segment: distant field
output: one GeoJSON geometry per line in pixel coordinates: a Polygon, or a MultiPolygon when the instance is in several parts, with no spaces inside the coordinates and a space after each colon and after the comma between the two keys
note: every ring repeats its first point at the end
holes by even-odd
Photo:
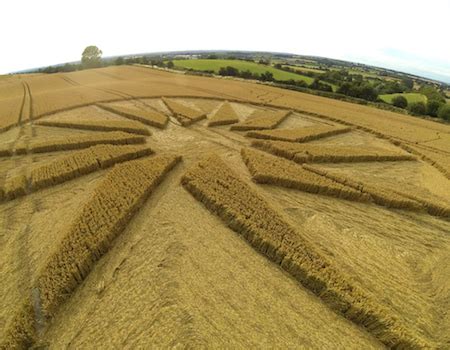
{"type": "Polygon", "coordinates": [[[249,70],[253,73],[261,74],[267,71],[271,72],[276,80],[285,81],[293,79],[294,80],[300,80],[304,81],[308,84],[312,83],[314,79],[310,77],[280,70],[273,67],[251,62],[236,60],[208,59],[197,59],[195,60],[173,60],[175,66],[183,68],[207,71],[208,70],[218,73],[221,67],[231,66],[236,68],[241,71],[249,70]]]}
{"type": "Polygon", "coordinates": [[[408,103],[421,102],[427,103],[427,98],[423,94],[417,93],[397,93],[395,94],[388,94],[380,95],[379,97],[384,101],[387,103],[392,103],[392,99],[397,96],[399,95],[403,96],[407,99],[408,103]]]}
{"type": "Polygon", "coordinates": [[[294,66],[294,67],[289,65],[285,65],[282,67],[288,67],[302,71],[308,72],[319,73],[324,73],[325,71],[318,68],[305,67],[301,66],[294,66]]]}

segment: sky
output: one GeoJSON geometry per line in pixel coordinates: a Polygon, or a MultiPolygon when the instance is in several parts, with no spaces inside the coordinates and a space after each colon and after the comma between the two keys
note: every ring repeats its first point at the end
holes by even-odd
{"type": "Polygon", "coordinates": [[[97,45],[103,52],[103,56],[151,52],[190,50],[249,50],[283,52],[334,58],[375,65],[433,78],[450,83],[450,0],[365,0],[264,1],[240,0],[215,1],[195,0],[146,1],[140,0],[105,1],[99,0],[56,1],[52,0],[1,0],[0,5],[1,18],[0,23],[0,74],[26,69],[79,60],[83,49],[89,45],[97,45]]]}

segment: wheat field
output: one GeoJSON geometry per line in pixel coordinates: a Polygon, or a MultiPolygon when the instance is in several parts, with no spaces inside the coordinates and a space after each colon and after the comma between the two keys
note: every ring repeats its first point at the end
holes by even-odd
{"type": "Polygon", "coordinates": [[[119,66],[65,73],[11,76],[0,84],[0,272],[0,349],[48,348],[53,349],[171,348],[444,349],[450,348],[450,125],[250,82],[185,75],[138,66],[119,66]]]}

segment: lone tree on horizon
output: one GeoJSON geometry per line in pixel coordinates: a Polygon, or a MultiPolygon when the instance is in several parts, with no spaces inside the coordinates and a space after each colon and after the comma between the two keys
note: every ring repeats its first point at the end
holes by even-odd
{"type": "Polygon", "coordinates": [[[101,59],[102,51],[96,46],[92,45],[86,47],[83,52],[81,61],[83,68],[92,68],[99,67],[101,64],[101,59]]]}

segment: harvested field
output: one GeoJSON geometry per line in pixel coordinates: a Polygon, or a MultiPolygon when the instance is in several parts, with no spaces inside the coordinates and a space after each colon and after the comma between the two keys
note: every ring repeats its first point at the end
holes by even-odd
{"type": "Polygon", "coordinates": [[[450,155],[450,127],[445,124],[246,81],[179,74],[140,66],[123,65],[64,73],[8,76],[0,82],[0,266],[0,348],[84,349],[169,348],[251,349],[255,348],[318,349],[448,348],[450,337],[448,262],[450,258],[450,183],[446,168],[450,155]],[[208,127],[233,121],[231,126],[208,127]],[[61,127],[47,126],[58,122],[61,127]]]}
{"type": "Polygon", "coordinates": [[[232,126],[231,130],[241,131],[252,130],[256,130],[273,129],[282,122],[289,116],[291,112],[282,110],[278,111],[272,111],[268,110],[264,111],[257,110],[247,120],[241,123],[232,126]]]}
{"type": "Polygon", "coordinates": [[[145,124],[159,128],[165,128],[169,120],[167,116],[157,111],[148,109],[144,110],[142,109],[122,107],[123,106],[111,106],[107,104],[99,104],[100,107],[114,113],[118,114],[127,118],[141,122],[145,124]]]}
{"type": "Polygon", "coordinates": [[[138,134],[143,135],[150,135],[150,132],[145,126],[138,122],[134,121],[108,121],[107,123],[99,121],[82,120],[76,121],[66,121],[46,120],[36,122],[37,125],[56,127],[65,128],[70,128],[87,130],[98,131],[120,131],[138,134]]]}
{"type": "Polygon", "coordinates": [[[276,129],[272,130],[252,131],[247,132],[246,136],[254,138],[263,139],[286,141],[297,142],[305,142],[349,132],[352,128],[344,127],[319,126],[315,127],[309,127],[294,129],[276,129]]]}
{"type": "Polygon", "coordinates": [[[213,126],[233,124],[239,122],[239,119],[237,114],[232,107],[229,102],[224,102],[220,107],[212,116],[209,120],[208,122],[208,126],[213,126]]]}
{"type": "Polygon", "coordinates": [[[257,140],[252,142],[252,146],[276,155],[292,160],[298,163],[315,162],[360,162],[383,161],[411,161],[416,160],[415,156],[405,153],[387,151],[383,149],[369,148],[365,149],[341,146],[342,147],[333,147],[317,145],[312,145],[296,144],[291,142],[279,141],[261,141],[257,140]]]}

